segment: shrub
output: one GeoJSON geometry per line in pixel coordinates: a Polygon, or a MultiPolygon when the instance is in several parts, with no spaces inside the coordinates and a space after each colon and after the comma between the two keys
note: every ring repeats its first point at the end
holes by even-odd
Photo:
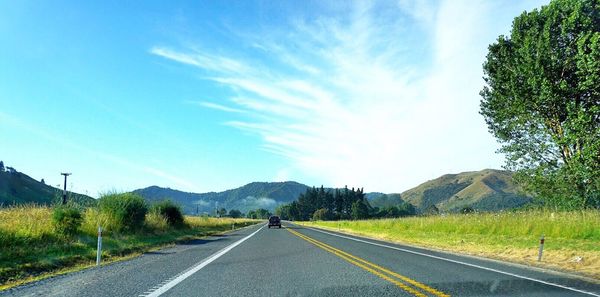
{"type": "Polygon", "coordinates": [[[105,226],[106,229],[113,230],[118,232],[123,231],[131,231],[139,228],[143,225],[148,208],[144,199],[137,194],[131,193],[122,193],[118,194],[114,193],[104,195],[99,199],[98,204],[101,214],[107,216],[108,220],[108,226],[105,226]]]}
{"type": "Polygon", "coordinates": [[[472,207],[468,206],[466,206],[460,209],[460,213],[465,214],[469,214],[475,212],[475,211],[472,207]]]}
{"type": "Polygon", "coordinates": [[[165,219],[168,225],[178,227],[182,226],[184,222],[184,218],[180,207],[171,201],[169,200],[165,200],[152,205],[150,212],[161,216],[165,219]]]}
{"type": "Polygon", "coordinates": [[[71,236],[76,234],[83,221],[82,213],[76,208],[68,206],[62,206],[54,208],[52,218],[53,225],[56,231],[61,234],[71,236]]]}

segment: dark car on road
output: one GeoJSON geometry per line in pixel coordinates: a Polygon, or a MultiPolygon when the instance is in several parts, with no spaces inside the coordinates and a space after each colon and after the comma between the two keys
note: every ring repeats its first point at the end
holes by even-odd
{"type": "Polygon", "coordinates": [[[268,228],[271,228],[271,226],[278,226],[278,228],[281,228],[281,221],[279,216],[271,216],[269,219],[268,228]]]}

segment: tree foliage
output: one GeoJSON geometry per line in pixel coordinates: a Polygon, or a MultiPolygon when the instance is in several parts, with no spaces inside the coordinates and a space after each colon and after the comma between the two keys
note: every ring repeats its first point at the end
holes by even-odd
{"type": "Polygon", "coordinates": [[[288,204],[280,205],[275,209],[275,213],[285,220],[329,220],[352,219],[361,219],[385,217],[389,218],[407,216],[416,214],[416,210],[413,205],[406,203],[402,203],[395,206],[391,206],[381,209],[372,207],[367,199],[362,188],[356,189],[355,188],[349,189],[346,187],[342,189],[326,189],[322,186],[319,188],[309,188],[294,201],[288,204]]]}
{"type": "Polygon", "coordinates": [[[231,209],[229,212],[229,217],[234,218],[241,218],[242,216],[242,212],[239,210],[235,209],[231,209]]]}
{"type": "Polygon", "coordinates": [[[529,193],[544,200],[548,206],[568,208],[600,207],[600,0],[553,0],[550,4],[539,9],[524,13],[515,18],[510,36],[501,36],[490,46],[484,68],[486,86],[482,90],[481,112],[491,132],[502,144],[501,152],[507,155],[507,168],[517,171],[516,180],[529,193]]]}
{"type": "Polygon", "coordinates": [[[247,217],[247,218],[256,219],[265,219],[269,218],[272,214],[266,209],[259,208],[261,209],[252,210],[248,212],[247,217]]]}

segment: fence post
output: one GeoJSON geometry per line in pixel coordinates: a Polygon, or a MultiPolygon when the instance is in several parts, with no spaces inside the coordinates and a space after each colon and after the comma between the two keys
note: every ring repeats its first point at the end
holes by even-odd
{"type": "Polygon", "coordinates": [[[543,251],[544,243],[545,239],[543,234],[540,239],[540,244],[538,256],[538,262],[542,260],[543,251]]]}
{"type": "Polygon", "coordinates": [[[102,228],[100,225],[98,228],[98,236],[97,251],[96,266],[99,266],[101,261],[102,240],[102,228]]]}

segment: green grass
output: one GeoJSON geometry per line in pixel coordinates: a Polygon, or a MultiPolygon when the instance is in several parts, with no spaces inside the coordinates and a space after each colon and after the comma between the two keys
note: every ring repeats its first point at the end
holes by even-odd
{"type": "Polygon", "coordinates": [[[463,215],[459,214],[451,215],[356,221],[329,221],[307,222],[302,224],[322,227],[394,241],[508,260],[528,264],[537,265],[537,253],[540,235],[546,235],[544,262],[547,266],[579,272],[600,279],[600,211],[553,212],[549,211],[524,211],[520,212],[481,213],[463,215]],[[578,263],[570,262],[574,256],[583,256],[583,261],[578,263]]]}
{"type": "Polygon", "coordinates": [[[169,226],[164,218],[154,214],[147,215],[144,225],[138,231],[131,233],[120,233],[112,232],[107,219],[94,208],[89,208],[84,211],[84,221],[77,235],[70,237],[60,235],[55,231],[51,222],[52,209],[47,207],[33,206],[20,206],[0,209],[0,288],[8,286],[41,276],[68,269],[88,266],[95,263],[97,238],[97,225],[101,225],[110,231],[103,233],[103,261],[112,261],[124,257],[137,254],[161,246],[181,240],[191,239],[230,230],[233,223],[237,227],[246,226],[257,222],[253,220],[243,219],[186,217],[184,227],[178,229],[169,226]]]}

